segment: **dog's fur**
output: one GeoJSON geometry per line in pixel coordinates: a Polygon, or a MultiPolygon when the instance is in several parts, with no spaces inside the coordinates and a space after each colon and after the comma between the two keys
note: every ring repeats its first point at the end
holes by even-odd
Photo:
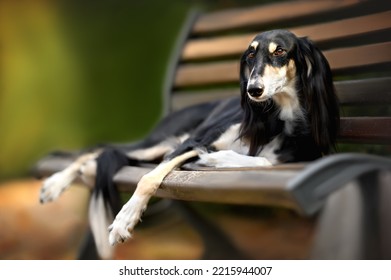
{"type": "Polygon", "coordinates": [[[94,186],[90,204],[90,222],[99,253],[104,258],[110,257],[110,246],[128,239],[151,198],[166,175],[175,168],[190,160],[197,160],[198,164],[217,167],[256,166],[266,166],[289,162],[308,161],[313,160],[331,152],[334,147],[339,121],[338,103],[333,86],[330,68],[323,54],[306,38],[298,38],[293,34],[284,30],[274,30],[257,35],[242,56],[240,62],[240,81],[241,95],[235,98],[196,105],[173,113],[164,118],[147,138],[135,144],[102,148],[82,155],[66,169],[51,176],[44,182],[40,198],[43,203],[55,199],[80,175],[86,183],[94,186]],[[121,167],[151,161],[160,163],[157,167],[141,179],[131,199],[119,210],[120,200],[112,179],[114,175],[121,167]],[[112,222],[108,232],[106,227],[112,222]]]}

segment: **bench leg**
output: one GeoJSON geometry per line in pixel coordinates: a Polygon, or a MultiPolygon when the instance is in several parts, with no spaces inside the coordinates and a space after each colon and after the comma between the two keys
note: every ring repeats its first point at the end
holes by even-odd
{"type": "Polygon", "coordinates": [[[362,259],[380,259],[380,223],[379,208],[380,210],[379,187],[378,172],[371,172],[361,176],[359,179],[362,203],[363,207],[362,230],[363,234],[362,241],[362,259]]]}
{"type": "Polygon", "coordinates": [[[381,172],[379,178],[379,187],[380,185],[379,194],[380,206],[379,213],[380,219],[379,217],[380,228],[381,252],[380,259],[391,260],[391,199],[391,171],[389,172],[381,172]]]}
{"type": "Polygon", "coordinates": [[[329,197],[320,214],[318,220],[317,229],[315,232],[315,238],[311,256],[311,259],[357,259],[361,254],[360,248],[361,232],[360,227],[362,212],[362,207],[359,196],[360,196],[356,181],[347,185],[329,197]]]}
{"type": "Polygon", "coordinates": [[[174,201],[175,207],[179,209],[184,218],[193,228],[200,236],[202,240],[204,247],[204,252],[201,258],[206,260],[237,259],[247,259],[243,255],[235,246],[222,230],[217,226],[213,223],[204,218],[201,214],[196,211],[189,203],[181,201],[174,201]]]}
{"type": "Polygon", "coordinates": [[[389,214],[391,209],[390,202],[391,195],[389,177],[386,184],[381,184],[379,177],[379,172],[369,172],[359,177],[357,181],[348,184],[329,197],[320,215],[311,258],[316,259],[375,259],[390,258],[391,247],[390,240],[390,229],[389,214]]]}

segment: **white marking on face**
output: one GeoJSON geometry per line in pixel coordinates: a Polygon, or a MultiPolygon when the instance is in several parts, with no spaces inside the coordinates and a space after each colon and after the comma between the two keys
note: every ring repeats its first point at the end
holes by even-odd
{"type": "Polygon", "coordinates": [[[249,45],[256,50],[258,48],[259,44],[259,42],[258,41],[254,41],[249,45]]]}
{"type": "MultiPolygon", "coordinates": [[[[274,67],[270,65],[265,66],[264,75],[258,78],[262,81],[258,81],[252,80],[249,82],[262,84],[264,91],[262,95],[258,97],[249,96],[249,98],[257,102],[262,102],[272,98],[281,109],[279,116],[281,120],[288,121],[292,121],[304,118],[304,114],[301,110],[296,88],[296,69],[294,61],[290,60],[287,65],[280,67],[274,67]]],[[[293,129],[293,123],[288,123],[285,128],[287,133],[291,132],[293,129]]]]}
{"type": "Polygon", "coordinates": [[[276,50],[278,46],[276,43],[272,42],[271,42],[268,47],[268,49],[270,53],[274,53],[276,50]]]}
{"type": "MultiPolygon", "coordinates": [[[[288,121],[293,121],[304,118],[304,114],[301,109],[300,103],[297,95],[296,84],[296,69],[294,61],[290,60],[287,66],[283,67],[279,72],[278,78],[276,80],[270,87],[271,92],[269,93],[273,99],[279,106],[281,110],[279,116],[281,120],[288,121]]],[[[293,124],[288,123],[285,128],[287,133],[290,133],[293,128],[293,124]]],[[[265,90],[266,92],[266,85],[265,90]]]]}
{"type": "MultiPolygon", "coordinates": [[[[250,78],[247,85],[247,90],[251,87],[255,85],[258,81],[256,80],[258,79],[257,76],[254,76],[253,73],[255,69],[255,67],[253,68],[252,69],[249,76],[250,78]]],[[[250,97],[251,99],[251,96],[250,97]]]]}
{"type": "Polygon", "coordinates": [[[262,95],[258,97],[249,96],[249,98],[257,102],[262,102],[278,94],[288,91],[289,94],[291,94],[292,90],[295,91],[295,82],[296,70],[294,61],[290,60],[288,64],[284,66],[280,67],[275,67],[270,65],[266,65],[264,71],[263,76],[256,78],[259,80],[251,79],[249,84],[258,84],[262,85],[264,91],[262,95]]]}

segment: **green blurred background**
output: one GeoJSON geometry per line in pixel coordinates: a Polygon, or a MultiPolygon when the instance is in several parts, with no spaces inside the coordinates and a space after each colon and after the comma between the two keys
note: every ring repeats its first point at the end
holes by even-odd
{"type": "Polygon", "coordinates": [[[26,174],[37,159],[53,149],[75,149],[102,142],[115,142],[131,140],[139,137],[146,133],[160,116],[161,93],[161,84],[171,48],[180,26],[190,5],[184,1],[118,1],[2,1],[0,5],[0,53],[1,57],[0,126],[0,179],[26,174]]]}
{"type": "Polygon", "coordinates": [[[157,0],[142,1],[118,0],[75,0],[61,1],[38,0],[22,1],[4,0],[0,2],[0,159],[0,180],[27,175],[30,169],[36,161],[50,151],[76,149],[104,142],[120,142],[129,141],[142,137],[151,129],[161,115],[161,99],[162,85],[171,50],[187,13],[191,8],[210,9],[265,2],[269,1],[207,0],[199,1],[173,0],[169,1],[157,0]]]}

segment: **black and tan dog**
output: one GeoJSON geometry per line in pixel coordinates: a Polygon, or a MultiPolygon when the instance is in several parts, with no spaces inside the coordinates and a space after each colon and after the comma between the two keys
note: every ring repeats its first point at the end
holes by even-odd
{"type": "Polygon", "coordinates": [[[286,30],[274,30],[257,35],[245,51],[241,59],[240,76],[241,96],[229,99],[197,105],[175,112],[164,118],[146,139],[131,145],[97,149],[90,153],[84,153],[66,169],[51,176],[44,182],[40,196],[41,202],[47,202],[55,199],[79,176],[95,188],[90,203],[90,222],[99,253],[104,258],[110,257],[110,246],[128,239],[151,198],[159,187],[165,176],[175,168],[187,161],[194,160],[202,165],[220,167],[251,166],[268,166],[282,163],[313,160],[327,154],[333,149],[339,122],[339,114],[338,105],[333,86],[330,68],[323,54],[306,38],[299,38],[286,30]],[[130,200],[120,210],[118,195],[112,180],[113,175],[123,166],[162,159],[158,166],[139,181],[137,188],[130,200]]]}

